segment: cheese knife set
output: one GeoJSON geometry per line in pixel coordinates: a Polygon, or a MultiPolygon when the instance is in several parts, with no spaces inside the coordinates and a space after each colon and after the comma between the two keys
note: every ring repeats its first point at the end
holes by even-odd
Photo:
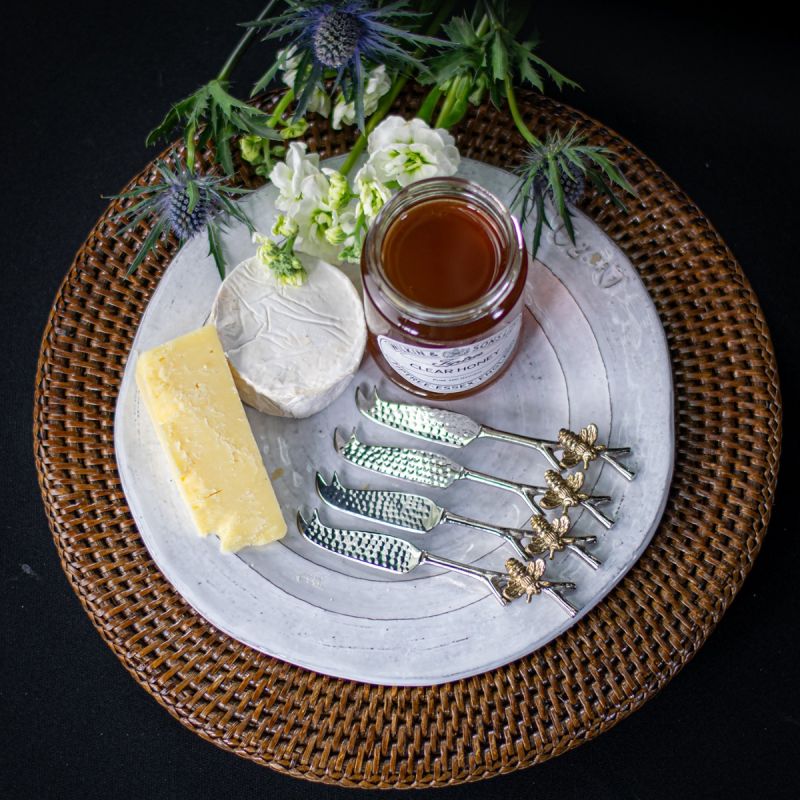
{"type": "Polygon", "coordinates": [[[595,507],[612,499],[580,492],[586,473],[561,474],[569,467],[602,459],[629,481],[635,475],[616,459],[631,452],[629,448],[608,448],[597,441],[598,428],[592,423],[576,434],[562,427],[556,440],[535,439],[489,428],[460,413],[418,404],[392,402],[382,399],[373,387],[371,400],[356,389],[356,403],[363,416],[388,428],[433,443],[462,448],[481,436],[534,449],[552,466],[544,472],[546,486],[520,484],[463,467],[435,451],[364,444],[353,433],[347,438],[337,429],[334,433],[334,449],[349,463],[382,475],[443,490],[462,478],[517,494],[531,509],[530,529],[500,527],[456,514],[441,507],[423,495],[404,492],[351,488],[343,485],[335,471],[329,482],[317,471],[316,489],[321,501],[340,512],[416,534],[429,534],[441,524],[451,523],[500,537],[516,555],[505,560],[505,572],[483,569],[422,550],[407,540],[374,531],[331,527],[322,522],[316,509],[309,516],[301,510],[297,513],[297,528],[311,543],[345,558],[402,575],[425,563],[480,580],[503,606],[524,594],[529,603],[533,595],[543,594],[553,599],[572,618],[578,610],[557,591],[575,589],[574,582],[545,580],[545,556],[551,559],[557,551],[567,550],[594,570],[602,564],[584,547],[597,541],[595,536],[570,536],[569,508],[583,507],[607,530],[615,523],[595,507]],[[561,515],[550,522],[544,510],[561,509],[561,515]]]}

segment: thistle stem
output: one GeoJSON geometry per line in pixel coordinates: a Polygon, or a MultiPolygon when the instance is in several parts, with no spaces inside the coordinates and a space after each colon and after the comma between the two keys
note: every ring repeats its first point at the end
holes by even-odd
{"type": "Polygon", "coordinates": [[[281,119],[284,111],[285,111],[294,98],[295,94],[292,88],[288,88],[276,106],[268,121],[269,127],[274,128],[281,119]]]}
{"type": "MultiPolygon", "coordinates": [[[[257,27],[249,27],[239,41],[221,69],[217,77],[217,81],[227,81],[232,71],[244,53],[250,45],[257,32],[257,27]]],[[[276,0],[270,0],[262,10],[254,22],[259,22],[265,18],[275,4],[276,0]]]]}
{"type": "Polygon", "coordinates": [[[520,133],[527,142],[533,146],[537,146],[541,145],[541,141],[534,135],[523,120],[517,104],[512,80],[510,75],[506,75],[504,83],[506,96],[510,113],[515,124],[520,133]]]}
{"type": "MultiPolygon", "coordinates": [[[[339,171],[344,175],[348,174],[366,147],[369,135],[388,112],[408,80],[408,76],[402,75],[396,77],[389,91],[382,99],[377,109],[367,122],[364,131],[360,134],[348,156],[339,171]]],[[[424,34],[430,36],[435,33],[450,13],[454,5],[454,0],[446,0],[441,6],[438,12],[424,34]]],[[[417,58],[424,53],[424,48],[419,48],[414,54],[417,58]]]]}

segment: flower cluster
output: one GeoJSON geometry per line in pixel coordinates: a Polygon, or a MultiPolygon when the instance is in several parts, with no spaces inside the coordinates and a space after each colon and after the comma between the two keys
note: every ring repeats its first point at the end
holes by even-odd
{"type": "Polygon", "coordinates": [[[257,256],[263,265],[271,269],[280,283],[293,286],[299,286],[305,281],[307,274],[302,263],[292,251],[292,242],[290,238],[281,246],[269,238],[255,232],[252,237],[253,243],[258,245],[257,256]]]}
{"type": "Polygon", "coordinates": [[[352,188],[340,171],[320,167],[318,154],[308,152],[305,143],[291,142],[285,160],[275,165],[269,175],[270,181],[278,188],[277,208],[281,213],[273,226],[272,233],[290,240],[294,249],[332,261],[359,261],[364,234],[394,190],[420,179],[452,175],[457,171],[460,157],[452,136],[443,129],[433,129],[420,119],[407,121],[396,115],[385,119],[369,136],[367,160],[355,176],[352,188]]]}

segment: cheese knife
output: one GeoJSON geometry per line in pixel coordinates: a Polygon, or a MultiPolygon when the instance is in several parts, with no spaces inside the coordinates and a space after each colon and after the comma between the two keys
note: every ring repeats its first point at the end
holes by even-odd
{"type": "Polygon", "coordinates": [[[570,506],[581,505],[607,529],[612,527],[613,521],[596,509],[594,504],[611,501],[609,496],[590,496],[572,489],[572,479],[579,475],[582,483],[583,473],[576,473],[566,479],[560,479],[560,474],[550,469],[546,474],[549,484],[551,475],[556,476],[558,495],[552,486],[540,486],[518,483],[466,468],[438,453],[418,449],[371,445],[360,442],[353,431],[348,439],[337,428],[334,432],[334,447],[345,459],[357,466],[392,477],[438,488],[447,488],[458,480],[465,479],[513,492],[523,499],[537,516],[544,516],[544,512],[537,501],[537,497],[543,497],[546,501],[563,502],[564,509],[570,506]]]}
{"type": "Polygon", "coordinates": [[[489,570],[455,561],[421,550],[406,540],[378,532],[335,528],[324,524],[315,509],[307,520],[299,510],[297,514],[297,526],[303,536],[317,546],[349,559],[372,567],[399,574],[405,574],[424,564],[476,578],[489,588],[492,594],[502,606],[525,594],[529,602],[533,595],[543,593],[554,599],[569,616],[575,616],[577,610],[556,589],[571,590],[576,586],[569,582],[556,582],[542,579],[545,567],[543,559],[538,559],[526,566],[514,559],[506,560],[506,572],[489,570]]]}
{"type": "Polygon", "coordinates": [[[483,531],[504,539],[524,561],[547,553],[551,559],[555,552],[566,549],[576,554],[594,570],[602,564],[577,543],[596,543],[595,536],[566,536],[570,524],[565,515],[551,523],[539,516],[532,520],[533,530],[495,526],[453,513],[439,506],[425,496],[404,492],[347,488],[342,484],[335,472],[328,483],[318,471],[316,475],[316,492],[326,504],[336,509],[361,518],[420,534],[429,533],[439,525],[449,523],[483,531]]]}
{"type": "Polygon", "coordinates": [[[492,439],[520,445],[537,450],[555,470],[561,471],[582,461],[586,470],[590,461],[600,458],[607,463],[629,481],[636,477],[634,473],[618,461],[616,457],[630,454],[630,448],[608,448],[597,443],[597,426],[592,424],[575,433],[565,428],[560,429],[557,441],[530,437],[495,429],[479,423],[462,413],[423,405],[382,400],[374,386],[371,399],[358,387],[355,394],[356,406],[365,417],[381,425],[424,440],[453,447],[464,447],[479,438],[492,439]],[[556,457],[556,451],[560,451],[562,456],[560,460],[556,457]]]}

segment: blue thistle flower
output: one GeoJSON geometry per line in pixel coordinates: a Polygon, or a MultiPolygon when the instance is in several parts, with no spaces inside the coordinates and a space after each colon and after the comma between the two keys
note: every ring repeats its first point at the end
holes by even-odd
{"type": "Polygon", "coordinates": [[[546,199],[552,204],[563,222],[566,231],[573,244],[575,240],[571,208],[583,197],[588,181],[622,210],[627,210],[613,189],[614,185],[635,197],[635,191],[610,159],[611,153],[607,148],[588,144],[585,137],[574,127],[564,135],[557,132],[548,133],[544,141],[531,145],[522,163],[516,170],[518,179],[513,206],[519,209],[523,225],[534,208],[537,212],[533,238],[532,255],[536,255],[540,243],[543,225],[552,227],[547,217],[546,199]]]}
{"type": "Polygon", "coordinates": [[[166,162],[158,161],[155,167],[163,180],[114,196],[118,199],[132,199],[133,203],[113,218],[114,222],[125,220],[125,225],[116,232],[118,237],[152,217],[151,228],[128,272],[134,272],[153,248],[159,238],[165,238],[171,229],[181,244],[206,230],[208,234],[210,252],[214,258],[220,273],[224,277],[225,265],[219,238],[222,217],[233,217],[246,225],[251,232],[255,229],[248,217],[233,201],[235,197],[245,194],[250,190],[223,185],[224,178],[198,175],[183,165],[173,170],[166,162]]]}
{"type": "MultiPolygon", "coordinates": [[[[414,33],[398,25],[420,19],[420,13],[408,9],[406,0],[400,0],[376,7],[367,0],[342,0],[338,2],[287,0],[288,10],[272,20],[255,21],[247,24],[254,27],[270,27],[263,39],[291,37],[290,43],[301,56],[293,89],[297,100],[295,120],[304,114],[314,90],[328,74],[335,77],[334,88],[341,85],[346,101],[354,103],[359,129],[364,130],[364,61],[399,69],[411,67],[425,72],[427,68],[403,45],[448,45],[439,39],[414,33]]],[[[276,72],[274,67],[257,83],[256,90],[264,87],[276,72]]]]}

